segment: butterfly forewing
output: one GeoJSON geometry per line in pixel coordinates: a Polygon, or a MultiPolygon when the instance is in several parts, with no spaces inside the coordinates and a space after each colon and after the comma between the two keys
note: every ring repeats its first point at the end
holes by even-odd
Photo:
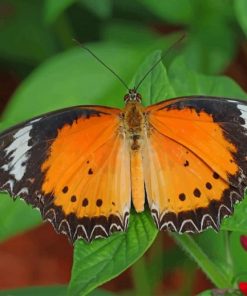
{"type": "Polygon", "coordinates": [[[160,229],[168,229],[179,232],[200,232],[210,226],[218,230],[222,217],[230,215],[233,211],[233,204],[243,198],[244,190],[247,184],[247,148],[247,106],[246,102],[234,100],[227,100],[209,97],[187,97],[167,101],[151,106],[146,109],[149,125],[149,132],[145,138],[144,151],[143,156],[144,160],[145,182],[148,200],[155,222],[160,229]]]}
{"type": "Polygon", "coordinates": [[[130,180],[129,155],[125,138],[119,134],[119,116],[120,110],[111,108],[95,106],[85,106],[66,109],[45,115],[15,127],[1,134],[0,139],[1,144],[0,167],[0,185],[1,191],[7,191],[14,197],[19,196],[35,207],[39,208],[44,218],[51,221],[57,231],[67,234],[72,241],[80,237],[88,241],[98,237],[105,237],[115,231],[123,231],[127,228],[130,205],[130,180]]]}

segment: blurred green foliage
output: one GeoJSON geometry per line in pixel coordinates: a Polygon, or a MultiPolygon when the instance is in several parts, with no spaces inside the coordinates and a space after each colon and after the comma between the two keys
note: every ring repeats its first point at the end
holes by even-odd
{"type": "MultiPolygon", "coordinates": [[[[232,61],[241,43],[247,36],[246,0],[224,0],[220,1],[206,0],[175,0],[171,1],[127,0],[123,1],[111,0],[1,0],[0,5],[0,69],[14,69],[23,80],[7,107],[3,115],[2,129],[13,124],[39,114],[72,105],[96,104],[123,107],[122,97],[126,91],[115,77],[84,51],[76,46],[72,39],[76,38],[86,45],[107,64],[111,67],[131,86],[136,85],[147,71],[161,55],[171,45],[186,31],[186,39],[164,57],[164,61],[155,68],[140,87],[145,105],[176,96],[193,95],[210,95],[243,98],[247,97],[238,85],[229,78],[215,75],[222,73],[232,61]],[[162,32],[174,32],[166,35],[162,32]]],[[[169,253],[159,249],[148,262],[142,255],[152,244],[158,234],[148,211],[142,214],[132,213],[129,230],[125,233],[114,235],[106,240],[98,240],[89,245],[81,241],[76,242],[74,254],[74,263],[69,287],[53,287],[1,292],[0,295],[50,295],[57,293],[61,295],[84,295],[91,292],[95,295],[109,295],[99,290],[93,291],[96,287],[116,276],[136,261],[132,269],[135,290],[129,291],[124,295],[154,295],[158,283],[164,274],[178,266],[188,271],[194,270],[195,266],[190,260],[184,261],[184,256],[178,248],[169,253]]],[[[196,262],[217,288],[235,288],[238,281],[247,279],[247,254],[241,247],[239,241],[240,234],[247,232],[247,200],[236,206],[235,214],[223,222],[222,230],[218,235],[211,230],[199,235],[172,235],[176,242],[196,262]]],[[[0,239],[4,240],[20,232],[35,226],[41,221],[39,213],[17,200],[14,204],[7,195],[2,194],[0,205],[0,239]]],[[[176,295],[191,295],[193,284],[191,280],[187,286],[181,288],[176,295]]],[[[213,295],[209,290],[202,295],[213,295]]]]}

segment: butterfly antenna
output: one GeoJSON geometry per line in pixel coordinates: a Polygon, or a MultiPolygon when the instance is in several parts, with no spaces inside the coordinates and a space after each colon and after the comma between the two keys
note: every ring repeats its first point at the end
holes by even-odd
{"type": "Polygon", "coordinates": [[[164,58],[169,52],[173,50],[176,46],[182,42],[182,41],[186,36],[185,32],[180,38],[176,41],[167,49],[163,55],[161,55],[161,58],[155,62],[153,66],[151,67],[140,81],[136,87],[135,88],[136,92],[137,90],[140,86],[142,83],[146,78],[153,70],[164,58]]]}
{"type": "Polygon", "coordinates": [[[125,87],[129,92],[129,88],[122,78],[112,69],[107,65],[97,56],[88,48],[83,45],[78,41],[75,39],[72,40],[78,44],[78,46],[79,46],[88,52],[99,62],[113,74],[125,87]]]}

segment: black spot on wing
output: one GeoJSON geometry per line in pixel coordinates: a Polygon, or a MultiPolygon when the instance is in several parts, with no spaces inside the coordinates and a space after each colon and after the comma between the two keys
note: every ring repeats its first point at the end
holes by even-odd
{"type": "Polygon", "coordinates": [[[186,197],[186,196],[184,193],[180,193],[179,196],[178,196],[181,201],[185,201],[186,197]]]}
{"type": "Polygon", "coordinates": [[[82,206],[85,207],[87,207],[89,203],[88,199],[86,198],[84,198],[82,202],[82,206]]]}
{"type": "Polygon", "coordinates": [[[212,184],[209,182],[208,181],[205,185],[205,187],[209,190],[213,189],[212,188],[212,184]]]}
{"type": "Polygon", "coordinates": [[[73,203],[77,201],[77,197],[74,195],[72,195],[70,199],[71,199],[71,203],[72,201],[73,203]]]}
{"type": "Polygon", "coordinates": [[[92,175],[93,173],[93,171],[91,167],[88,171],[88,175],[92,175]]]}

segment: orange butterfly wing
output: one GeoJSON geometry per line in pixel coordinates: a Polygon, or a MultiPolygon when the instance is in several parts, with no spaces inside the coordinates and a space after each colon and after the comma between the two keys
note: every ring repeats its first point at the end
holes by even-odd
{"type": "Polygon", "coordinates": [[[7,190],[13,196],[19,195],[29,203],[41,210],[43,218],[50,221],[58,232],[62,232],[68,235],[72,241],[80,237],[88,241],[98,237],[105,237],[115,231],[123,231],[127,228],[130,206],[130,181],[129,154],[124,137],[119,135],[119,118],[120,110],[104,107],[92,106],[64,110],[44,116],[13,128],[0,136],[2,145],[0,161],[1,171],[1,190],[7,190]],[[25,170],[20,174],[22,163],[25,170]]]}
{"type": "Polygon", "coordinates": [[[143,155],[144,161],[145,185],[150,208],[155,221],[159,229],[167,229],[180,232],[200,232],[210,226],[218,230],[222,218],[232,213],[234,203],[242,199],[247,182],[247,151],[245,146],[247,142],[247,106],[245,102],[224,100],[217,98],[208,98],[189,97],[170,100],[145,108],[150,127],[150,132],[145,138],[143,155]]]}

